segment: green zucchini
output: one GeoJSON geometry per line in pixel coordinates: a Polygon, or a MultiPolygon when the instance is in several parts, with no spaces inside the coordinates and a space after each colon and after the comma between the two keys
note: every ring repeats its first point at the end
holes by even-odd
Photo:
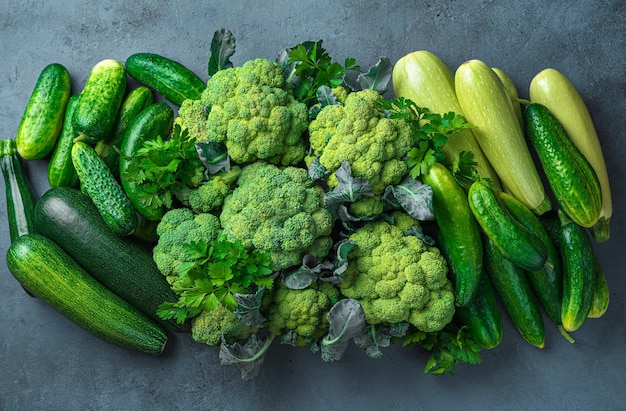
{"type": "Polygon", "coordinates": [[[559,209],[559,217],[561,221],[560,244],[560,249],[563,261],[563,287],[562,310],[562,321],[564,329],[569,332],[575,331],[581,327],[590,312],[593,298],[595,283],[595,272],[593,251],[591,241],[587,232],[584,228],[575,223],[559,209]]]}
{"type": "Polygon", "coordinates": [[[518,267],[528,271],[540,270],[544,265],[548,256],[548,251],[539,237],[530,231],[522,224],[516,220],[493,189],[481,182],[477,181],[470,186],[468,193],[469,206],[478,223],[487,237],[492,241],[502,254],[518,267]]]}
{"type": "Polygon", "coordinates": [[[112,132],[104,139],[98,142],[95,146],[95,150],[112,172],[115,177],[119,177],[119,149],[122,141],[123,135],[137,115],[145,108],[154,102],[154,97],[151,90],[144,86],[140,86],[131,90],[124,99],[121,106],[115,123],[112,132]]]}
{"type": "Polygon", "coordinates": [[[139,182],[135,179],[128,176],[130,168],[141,167],[136,155],[146,141],[155,139],[159,136],[165,140],[169,134],[172,128],[174,114],[172,109],[167,103],[159,102],[151,105],[140,112],[124,134],[120,148],[119,171],[121,184],[126,194],[137,212],[146,219],[153,220],[160,220],[165,211],[164,205],[156,207],[143,201],[146,191],[146,185],[139,182]]]}
{"type": "Polygon", "coordinates": [[[493,70],[485,63],[479,60],[469,60],[458,67],[455,76],[455,89],[459,103],[467,120],[473,125],[472,131],[488,159],[500,178],[501,184],[514,196],[539,216],[550,209],[551,205],[525,139],[523,130],[517,117],[510,99],[501,81],[493,70]]]}
{"type": "Polygon", "coordinates": [[[176,106],[180,106],[185,99],[199,100],[203,91],[206,87],[206,83],[201,80],[196,74],[178,62],[157,54],[151,53],[137,53],[128,57],[125,63],[125,67],[129,75],[140,83],[153,89],[162,96],[176,106]]]}
{"type": "Polygon", "coordinates": [[[92,147],[83,142],[79,141],[74,143],[71,153],[73,163],[79,178],[81,190],[89,195],[106,223],[113,232],[121,236],[132,234],[138,223],[135,209],[122,188],[106,165],[92,147]]]}
{"type": "Polygon", "coordinates": [[[6,258],[10,271],[21,284],[70,320],[99,338],[119,346],[157,356],[162,353],[167,341],[167,332],[120,297],[105,287],[88,273],[60,247],[51,240],[38,234],[31,233],[21,237],[9,246],[6,258]]]}
{"type": "Polygon", "coordinates": [[[71,96],[67,104],[62,130],[52,154],[47,169],[47,177],[50,187],[68,186],[73,187],[78,184],[78,178],[71,159],[71,150],[77,135],[74,130],[72,121],[72,117],[77,103],[80,97],[79,93],[71,96]]]}
{"type": "Polygon", "coordinates": [[[455,301],[458,306],[466,306],[471,302],[478,288],[480,278],[482,271],[483,256],[480,229],[469,207],[465,191],[457,182],[450,171],[440,163],[435,163],[423,177],[423,182],[431,187],[433,191],[433,209],[440,235],[449,246],[449,258],[455,267],[455,301]]]}
{"type": "Polygon", "coordinates": [[[115,59],[105,59],[93,66],[86,81],[73,117],[73,126],[78,134],[77,141],[82,141],[90,144],[94,144],[108,136],[112,130],[125,94],[127,83],[127,76],[123,65],[115,59]]]}
{"type": "Polygon", "coordinates": [[[523,338],[530,344],[539,348],[543,348],[545,344],[545,327],[541,311],[531,286],[523,270],[514,264],[500,252],[493,241],[485,237],[484,249],[485,253],[485,267],[494,288],[515,327],[523,338]]]}
{"type": "Polygon", "coordinates": [[[595,254],[594,257],[594,261],[595,281],[591,306],[590,310],[587,317],[590,318],[599,318],[604,315],[608,308],[610,300],[610,295],[608,283],[603,269],[595,254]]]}
{"type": "Polygon", "coordinates": [[[590,230],[595,240],[599,242],[608,240],[610,236],[610,220],[613,212],[611,190],[603,152],[593,121],[583,99],[574,85],[564,74],[553,68],[547,68],[538,73],[530,82],[529,93],[531,102],[541,103],[548,108],[561,123],[574,144],[591,164],[600,182],[602,189],[602,209],[599,220],[590,230]]]}
{"type": "Polygon", "coordinates": [[[602,207],[602,193],[600,183],[591,165],[571,141],[562,125],[546,107],[538,103],[533,103],[528,105],[524,111],[524,122],[527,136],[537,155],[540,163],[544,171],[549,185],[560,207],[575,223],[588,228],[594,226],[600,218],[602,207]]]}
{"type": "Polygon", "coordinates": [[[154,263],[151,251],[142,243],[131,236],[122,237],[117,235],[110,230],[89,197],[77,189],[66,187],[51,188],[37,201],[34,212],[34,220],[39,233],[59,244],[63,250],[81,265],[91,275],[142,312],[167,327],[178,331],[185,330],[174,321],[163,321],[156,314],[157,309],[163,302],[175,302],[178,298],[154,263]]]}
{"type": "Polygon", "coordinates": [[[17,151],[24,160],[32,160],[44,158],[52,151],[61,132],[66,106],[71,94],[71,79],[68,71],[62,64],[54,63],[45,67],[40,74],[23,113],[16,135],[17,151]]]}

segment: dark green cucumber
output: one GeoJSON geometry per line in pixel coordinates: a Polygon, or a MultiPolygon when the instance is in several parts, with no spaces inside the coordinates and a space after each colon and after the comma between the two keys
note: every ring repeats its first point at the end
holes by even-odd
{"type": "Polygon", "coordinates": [[[120,180],[124,191],[139,214],[149,220],[160,220],[165,211],[163,206],[156,207],[151,204],[146,204],[141,200],[145,196],[146,185],[129,176],[129,169],[134,168],[140,168],[140,164],[134,164],[141,161],[136,157],[137,151],[143,147],[146,141],[155,139],[159,136],[165,140],[171,131],[173,122],[173,110],[169,105],[163,102],[157,102],[142,110],[124,134],[121,145],[121,153],[119,163],[120,180]]]}
{"type": "Polygon", "coordinates": [[[449,170],[440,163],[435,163],[423,177],[424,183],[429,185],[433,191],[433,208],[440,235],[449,246],[449,258],[456,269],[455,288],[455,301],[458,306],[465,306],[469,304],[478,289],[479,281],[482,272],[483,252],[479,227],[469,207],[466,194],[462,187],[458,184],[449,170]]]}
{"type": "Polygon", "coordinates": [[[115,233],[122,236],[132,234],[138,223],[135,209],[122,188],[106,165],[91,146],[83,142],[79,141],[74,143],[71,153],[72,161],[79,178],[81,190],[89,195],[109,228],[115,233]]]}
{"type": "Polygon", "coordinates": [[[599,318],[604,315],[608,308],[610,300],[610,292],[605,273],[598,259],[594,255],[595,281],[592,302],[590,310],[587,317],[590,318],[599,318]]]}
{"type": "Polygon", "coordinates": [[[563,261],[563,287],[562,310],[562,321],[564,329],[569,332],[575,331],[583,324],[591,309],[595,285],[595,273],[593,249],[590,238],[585,228],[573,222],[563,211],[559,210],[559,217],[561,221],[560,244],[560,250],[563,261]]]}
{"type": "Polygon", "coordinates": [[[131,90],[124,99],[121,106],[115,123],[112,131],[107,137],[96,144],[95,149],[98,154],[104,161],[115,176],[119,177],[119,149],[122,141],[123,135],[137,115],[145,108],[154,102],[154,97],[151,90],[144,86],[140,86],[131,90]]]}
{"type": "Polygon", "coordinates": [[[87,272],[59,246],[51,240],[38,234],[26,234],[18,239],[9,247],[6,258],[10,271],[21,284],[70,320],[99,338],[119,346],[154,355],[162,354],[167,340],[167,334],[165,330],[100,283],[87,272]]]}
{"type": "Polygon", "coordinates": [[[576,223],[584,227],[592,227],[598,222],[602,209],[602,192],[600,183],[592,166],[570,139],[562,124],[557,119],[546,107],[538,103],[532,103],[525,108],[524,115],[524,121],[526,133],[531,144],[536,152],[554,196],[561,209],[576,223]]]}
{"type": "Polygon", "coordinates": [[[114,59],[107,59],[99,62],[91,69],[73,117],[73,126],[78,134],[77,140],[90,144],[94,144],[105,138],[111,133],[126,91],[127,79],[125,68],[120,62],[114,59]]]}
{"type": "Polygon", "coordinates": [[[494,288],[515,327],[523,338],[530,344],[539,348],[543,348],[545,344],[545,328],[541,311],[531,286],[523,270],[514,264],[502,254],[491,239],[485,237],[484,247],[485,251],[485,267],[494,288]]]}
{"type": "Polygon", "coordinates": [[[18,151],[21,157],[26,160],[32,160],[44,158],[52,151],[61,131],[67,103],[71,93],[71,81],[69,73],[63,65],[54,63],[45,67],[40,74],[23,113],[16,135],[16,142],[18,151]]]}
{"type": "Polygon", "coordinates": [[[62,129],[48,164],[47,172],[47,176],[50,187],[68,186],[73,187],[78,184],[78,178],[71,159],[71,150],[77,135],[73,127],[72,119],[74,111],[80,95],[75,93],[68,101],[62,129]]]}
{"type": "Polygon", "coordinates": [[[523,225],[514,218],[497,195],[496,192],[483,183],[476,181],[470,187],[468,193],[468,200],[470,208],[478,223],[487,237],[491,240],[504,256],[520,268],[529,271],[541,270],[548,256],[548,251],[539,237],[531,232],[523,225]]]}
{"type": "Polygon", "coordinates": [[[163,302],[175,302],[178,298],[154,263],[151,251],[142,243],[131,236],[125,237],[118,236],[109,229],[90,198],[79,190],[67,187],[49,189],[36,203],[34,214],[35,223],[39,233],[57,243],[88,272],[106,286],[138,309],[158,322],[172,329],[180,331],[185,329],[174,321],[163,321],[156,314],[157,309],[163,302]]]}
{"type": "Polygon", "coordinates": [[[185,99],[199,100],[207,84],[201,80],[196,74],[178,62],[157,54],[151,53],[137,53],[130,56],[126,61],[125,66],[128,74],[138,82],[151,88],[175,105],[180,106],[185,99]]]}
{"type": "Polygon", "coordinates": [[[548,255],[546,261],[541,269],[533,271],[527,271],[527,275],[532,287],[536,294],[542,306],[545,310],[549,317],[557,326],[561,326],[562,269],[561,256],[548,233],[540,221],[537,215],[529,209],[518,200],[509,194],[501,192],[498,195],[515,219],[521,223],[529,230],[540,238],[548,251],[548,255]]]}

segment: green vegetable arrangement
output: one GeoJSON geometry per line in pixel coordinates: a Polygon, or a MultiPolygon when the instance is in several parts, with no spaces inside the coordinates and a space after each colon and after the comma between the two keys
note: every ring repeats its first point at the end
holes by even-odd
{"type": "MultiPolygon", "coordinates": [[[[308,348],[326,362],[338,362],[352,344],[371,358],[382,358],[387,346],[418,347],[430,355],[422,369],[431,375],[454,373],[456,365],[481,363],[481,350],[496,348],[502,339],[502,315],[506,312],[526,340],[520,317],[543,338],[534,346],[543,347],[544,323],[540,315],[530,318],[523,313],[544,306],[565,338],[588,317],[600,317],[608,307],[608,286],[584,229],[568,219],[554,222],[536,214],[500,188],[499,180],[480,176],[477,160],[485,158],[481,152],[445,150],[448,140],[472,135],[476,128],[461,112],[433,112],[403,95],[385,98],[392,77],[408,94],[412,83],[383,56],[366,71],[350,57],[342,64],[333,60],[320,41],[307,41],[279,52],[275,60],[256,58],[235,66],[230,60],[236,49],[234,34],[223,28],[213,35],[206,84],[179,63],[155,54],[138,53],[126,61],[126,72],[139,82],[142,92],[148,87],[170,101],[174,115],[167,105],[149,100],[106,121],[126,125],[121,137],[117,128],[90,143],[76,133],[72,148],[86,151],[93,166],[84,168],[85,159],[75,158],[79,181],[67,179],[66,187],[79,188],[95,206],[73,208],[72,219],[81,220],[80,212],[90,212],[90,220],[83,216],[84,234],[123,237],[125,242],[137,242],[151,254],[155,274],[168,285],[172,299],[160,304],[152,316],[175,323],[197,343],[219,349],[220,363],[237,367],[246,381],[260,374],[266,353],[276,343],[308,348]],[[584,265],[561,239],[574,224],[586,248],[584,265]],[[521,251],[547,243],[552,253],[524,266],[521,251]],[[134,217],[127,229],[113,232],[112,216],[134,217]],[[565,295],[563,316],[576,314],[576,327],[564,327],[559,308],[565,295]],[[104,201],[104,189],[113,187],[124,202],[104,201]],[[511,282],[497,266],[510,265],[520,280],[511,282]],[[483,257],[497,253],[502,264],[483,264],[483,257]],[[577,285],[583,280],[588,287],[583,305],[577,285]],[[102,141],[115,142],[106,152],[93,147],[102,141]],[[540,240],[525,224],[544,234],[540,240]],[[502,314],[495,296],[504,301],[502,314]],[[103,224],[92,221],[97,212],[103,224]]],[[[86,324],[99,321],[100,311],[82,299],[78,308],[86,324]]],[[[16,197],[7,204],[28,222],[33,206],[16,197]]],[[[60,273],[37,295],[49,296],[63,279],[60,273]]],[[[35,277],[27,261],[21,261],[19,279],[35,277]]],[[[115,316],[109,315],[99,334],[115,332],[115,316]]],[[[63,118],[50,115],[51,128],[61,129],[63,118]]],[[[571,210],[580,210],[580,195],[572,195],[571,210]]],[[[123,342],[132,348],[134,335],[141,336],[140,329],[123,342]]],[[[159,324],[135,322],[144,331],[159,324]]],[[[58,292],[70,295],[66,280],[58,292]]],[[[505,97],[504,85],[491,94],[505,97]]],[[[120,105],[120,90],[116,90],[114,103],[120,105]]],[[[130,245],[117,250],[121,253],[134,249],[130,245]]]]}

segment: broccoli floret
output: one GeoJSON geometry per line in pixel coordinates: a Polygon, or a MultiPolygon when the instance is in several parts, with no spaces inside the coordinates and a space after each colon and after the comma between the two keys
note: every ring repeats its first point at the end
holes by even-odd
{"type": "MultiPolygon", "coordinates": [[[[348,265],[344,279],[338,286],[345,297],[357,299],[363,307],[367,322],[371,324],[392,324],[402,322],[408,322],[423,332],[434,332],[440,330],[451,321],[455,311],[452,284],[447,278],[448,268],[445,260],[439,249],[433,246],[429,246],[416,237],[405,233],[410,226],[406,217],[401,217],[397,211],[394,215],[400,225],[394,225],[384,221],[368,222],[348,237],[357,244],[348,254],[348,265]]],[[[418,227],[416,220],[413,226],[418,227]]]]}
{"type": "Polygon", "coordinates": [[[325,257],[332,246],[331,234],[333,226],[333,217],[324,207],[323,200],[324,190],[310,179],[305,169],[288,166],[283,168],[264,162],[255,162],[242,168],[237,187],[225,199],[220,216],[220,220],[226,239],[230,241],[240,240],[245,248],[253,248],[270,253],[273,271],[301,265],[303,256],[310,254],[321,259],[325,257]]]}
{"type": "Polygon", "coordinates": [[[303,346],[322,337],[327,333],[329,325],[326,317],[330,309],[340,298],[339,290],[335,285],[322,281],[316,281],[304,289],[291,289],[280,283],[274,289],[264,314],[267,319],[267,329],[276,335],[283,335],[289,333],[297,337],[292,340],[296,346],[303,346]]]}
{"type": "Polygon", "coordinates": [[[303,134],[308,126],[308,113],[306,105],[294,99],[291,88],[285,80],[280,64],[266,59],[258,58],[246,62],[241,66],[220,70],[210,78],[200,100],[193,102],[184,102],[179,112],[182,122],[198,141],[211,141],[224,143],[232,161],[239,164],[262,160],[284,165],[295,165],[304,158],[306,148],[303,134]]]}
{"type": "Polygon", "coordinates": [[[247,339],[258,331],[258,327],[247,326],[236,317],[233,311],[220,304],[211,310],[204,310],[198,315],[192,319],[191,326],[191,336],[194,341],[217,347],[222,343],[222,335],[227,343],[231,344],[237,341],[243,341],[247,339]]]}
{"type": "Polygon", "coordinates": [[[184,250],[184,245],[198,242],[211,243],[219,237],[221,230],[219,219],[215,215],[207,213],[195,214],[188,208],[175,208],[166,212],[159,223],[156,230],[159,239],[153,250],[153,258],[158,268],[167,279],[170,285],[174,284],[178,279],[179,266],[183,263],[189,261],[184,250]]]}
{"type": "Polygon", "coordinates": [[[212,175],[208,180],[196,188],[185,186],[181,186],[176,190],[175,194],[178,200],[184,205],[196,213],[208,213],[219,209],[222,205],[227,195],[230,194],[236,181],[241,171],[240,166],[234,166],[227,171],[212,175]]]}

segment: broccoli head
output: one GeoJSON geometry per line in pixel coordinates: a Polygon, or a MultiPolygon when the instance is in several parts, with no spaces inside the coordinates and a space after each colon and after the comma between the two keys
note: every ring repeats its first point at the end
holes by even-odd
{"type": "Polygon", "coordinates": [[[255,162],[243,167],[237,185],[231,194],[225,198],[220,217],[224,235],[228,241],[241,241],[245,248],[253,248],[269,253],[272,261],[271,268],[275,271],[301,265],[303,256],[309,254],[321,259],[327,255],[332,246],[331,234],[333,226],[333,217],[324,207],[323,200],[324,190],[310,179],[306,169],[294,167],[280,167],[264,162],[255,162]]]}
{"type": "Polygon", "coordinates": [[[179,268],[181,264],[189,261],[183,245],[198,242],[210,243],[218,239],[221,229],[219,220],[215,215],[207,213],[195,214],[188,208],[173,208],[166,212],[157,226],[156,231],[159,240],[153,249],[153,258],[158,268],[166,277],[170,285],[174,284],[178,279],[179,268]]]}
{"type": "Polygon", "coordinates": [[[400,212],[394,212],[400,225],[395,225],[385,221],[368,222],[348,237],[357,244],[348,254],[348,265],[344,279],[339,285],[343,296],[359,300],[365,313],[367,322],[371,324],[390,324],[406,322],[425,332],[434,332],[440,330],[451,321],[455,311],[452,285],[447,277],[448,269],[445,259],[438,248],[426,244],[416,236],[407,233],[409,227],[406,216],[399,216],[400,212]]]}
{"type": "Polygon", "coordinates": [[[243,341],[247,339],[258,331],[258,327],[252,327],[245,324],[235,316],[234,312],[221,304],[210,310],[204,310],[198,315],[193,318],[191,322],[191,336],[194,341],[213,346],[218,346],[222,343],[222,335],[227,343],[231,344],[237,341],[243,341]]]}
{"type": "Polygon", "coordinates": [[[226,196],[230,194],[237,179],[241,171],[240,166],[234,166],[227,171],[221,172],[213,175],[198,187],[192,187],[181,185],[176,189],[175,194],[176,198],[184,205],[196,213],[206,213],[218,210],[222,205],[226,196]]]}
{"type": "Polygon", "coordinates": [[[304,158],[306,148],[303,134],[308,126],[308,113],[306,105],[294,99],[291,88],[285,80],[281,67],[278,63],[266,59],[258,58],[246,62],[241,66],[220,70],[211,77],[199,101],[183,102],[179,114],[183,123],[198,141],[211,141],[224,143],[232,161],[239,164],[263,160],[282,165],[295,165],[304,158]]]}
{"type": "Polygon", "coordinates": [[[270,303],[265,302],[266,308],[264,314],[267,319],[267,329],[276,335],[283,335],[289,333],[295,335],[294,342],[296,346],[302,346],[322,337],[327,333],[329,325],[326,316],[333,305],[339,300],[340,294],[336,286],[328,282],[316,281],[304,289],[290,289],[281,282],[277,284],[272,293],[270,303]]]}

